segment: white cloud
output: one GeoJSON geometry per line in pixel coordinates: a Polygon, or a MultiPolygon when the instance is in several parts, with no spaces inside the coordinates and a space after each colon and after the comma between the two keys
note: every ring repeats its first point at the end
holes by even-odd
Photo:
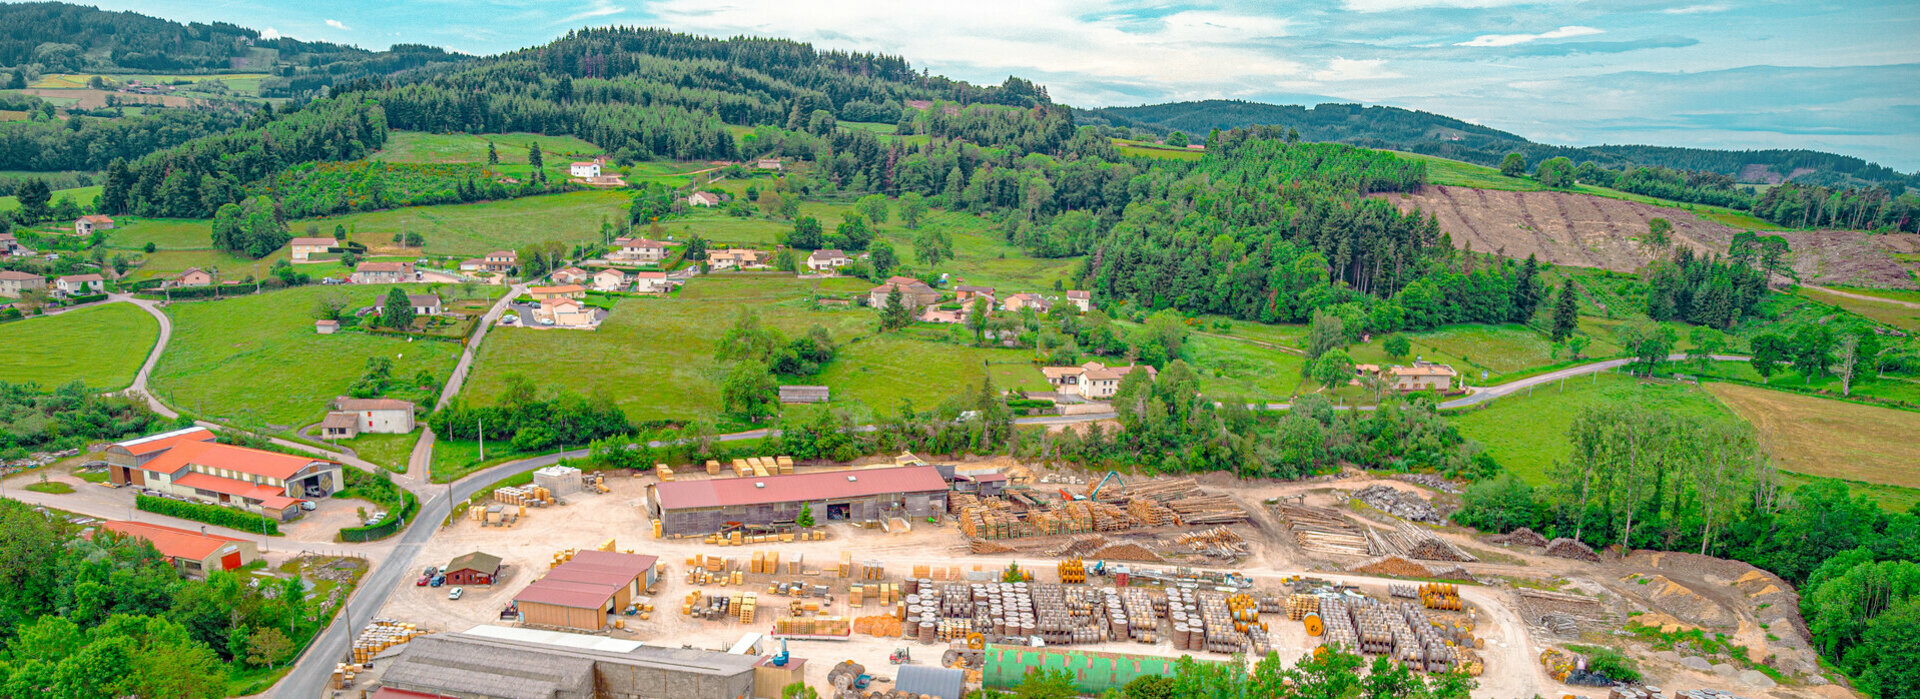
{"type": "Polygon", "coordinates": [[[349,30],[349,27],[339,20],[333,19],[325,19],[325,24],[330,27],[341,30],[349,30]]]}
{"type": "Polygon", "coordinates": [[[1501,47],[1517,45],[1545,39],[1557,39],[1601,34],[1604,30],[1581,26],[1565,26],[1547,32],[1535,34],[1494,34],[1482,35],[1468,41],[1456,43],[1455,46],[1484,47],[1501,47]]]}
{"type": "Polygon", "coordinates": [[[583,9],[557,21],[553,24],[574,24],[588,19],[624,13],[626,10],[611,0],[591,0],[583,9]]]}
{"type": "Polygon", "coordinates": [[[1343,7],[1348,10],[1359,12],[1385,12],[1416,9],[1480,9],[1528,4],[1539,4],[1546,0],[1344,0],[1343,7]]]}
{"type": "Polygon", "coordinates": [[[1406,76],[1385,68],[1386,61],[1382,59],[1349,59],[1336,57],[1330,61],[1326,68],[1316,72],[1309,76],[1316,81],[1331,82],[1399,78],[1406,76]]]}
{"type": "Polygon", "coordinates": [[[1305,80],[1308,69],[1272,46],[1272,39],[1289,35],[1291,24],[1286,18],[1227,9],[1185,10],[1158,17],[1115,15],[1109,3],[1093,0],[983,0],[916,5],[909,13],[890,0],[849,0],[820,4],[773,0],[666,0],[648,8],[654,22],[681,31],[717,36],[750,35],[789,38],[829,48],[875,51],[904,56],[939,73],[972,81],[997,83],[1011,73],[1046,83],[1055,100],[1080,105],[1139,103],[1143,100],[1251,97],[1278,86],[1305,80]]]}
{"type": "Polygon", "coordinates": [[[276,39],[281,38],[282,35],[273,26],[269,26],[259,31],[259,37],[262,39],[276,39]]]}
{"type": "Polygon", "coordinates": [[[1730,9],[1728,5],[1720,4],[1707,4],[1703,5],[1695,5],[1666,9],[1659,11],[1664,14],[1677,15],[1683,15],[1709,13],[1721,12],[1730,9]]]}

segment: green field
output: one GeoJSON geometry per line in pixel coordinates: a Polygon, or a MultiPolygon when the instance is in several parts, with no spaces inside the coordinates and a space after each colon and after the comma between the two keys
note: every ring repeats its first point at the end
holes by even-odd
{"type": "Polygon", "coordinates": [[[584,393],[604,390],[634,420],[699,418],[719,414],[724,365],[713,358],[715,344],[730,326],[738,308],[753,308],[764,323],[793,338],[818,323],[842,345],[838,359],[818,376],[793,380],[831,386],[838,405],[852,409],[891,410],[899,397],[912,397],[921,408],[931,407],[938,399],[978,384],[985,360],[1010,365],[994,368],[995,381],[1006,387],[1044,389],[1044,381],[1036,369],[1016,367],[1030,355],[1023,351],[978,349],[896,336],[874,336],[876,316],[870,309],[814,310],[807,299],[813,293],[844,294],[867,286],[859,280],[805,280],[773,275],[716,275],[692,280],[677,298],[621,298],[606,322],[594,332],[495,328],[483,347],[466,394],[482,401],[490,401],[505,388],[508,375],[521,374],[546,387],[561,387],[584,393]]]}
{"type": "MultiPolygon", "coordinates": [[[[195,83],[217,81],[224,83],[229,90],[250,95],[257,95],[261,81],[270,75],[263,73],[242,73],[207,75],[167,74],[82,74],[54,73],[44,75],[30,84],[30,88],[51,89],[87,89],[90,79],[97,75],[103,79],[119,83],[135,80],[151,84],[181,80],[189,80],[195,83]]],[[[176,86],[176,90],[189,89],[189,86],[176,86]]]]}
{"type": "Polygon", "coordinates": [[[0,381],[15,383],[34,383],[49,389],[74,381],[99,390],[117,390],[128,387],[157,340],[160,326],[149,314],[129,303],[111,303],[44,317],[34,318],[0,325],[0,345],[9,349],[0,355],[0,381]]]}
{"type": "Polygon", "coordinates": [[[619,191],[592,190],[488,202],[412,207],[290,222],[290,229],[303,232],[308,223],[318,224],[324,235],[331,235],[336,225],[345,224],[350,230],[349,239],[371,246],[390,245],[393,234],[402,231],[421,233],[425,238],[424,251],[432,255],[480,256],[495,250],[520,248],[536,242],[557,241],[572,244],[599,240],[602,220],[618,225],[626,220],[629,195],[619,191]]]}
{"type": "Polygon", "coordinates": [[[1621,403],[1641,409],[1716,421],[1739,421],[1737,416],[1699,386],[1666,382],[1649,382],[1613,373],[1602,373],[1535,387],[1530,396],[1525,393],[1497,399],[1486,409],[1468,409],[1451,414],[1451,421],[1464,435],[1485,445],[1488,454],[1508,470],[1536,486],[1551,484],[1550,465],[1566,459],[1572,451],[1567,429],[1584,408],[1621,403]]]}
{"type": "Polygon", "coordinates": [[[1114,144],[1120,155],[1127,157],[1143,157],[1167,159],[1196,161],[1205,157],[1205,151],[1180,148],[1173,148],[1145,142],[1120,139],[1114,139],[1114,144]]]}
{"type": "MultiPolygon", "coordinates": [[[[312,311],[323,296],[342,295],[358,306],[386,293],[388,286],[355,286],[349,289],[310,286],[214,301],[178,303],[167,308],[174,324],[173,339],[150,380],[156,393],[177,410],[235,422],[241,426],[285,430],[310,424],[324,416],[329,401],[344,394],[364,370],[368,357],[382,356],[394,359],[393,375],[409,377],[424,369],[443,381],[458,357],[459,345],[453,342],[407,340],[350,332],[326,336],[314,334],[312,311]]],[[[417,291],[423,286],[402,287],[417,291]]]]}
{"type": "MultiPolygon", "coordinates": [[[[50,207],[58,203],[63,197],[72,199],[74,203],[83,206],[91,206],[102,191],[103,187],[99,185],[93,186],[54,190],[49,201],[50,207]]],[[[20,205],[17,196],[0,196],[0,211],[18,209],[20,205]]],[[[71,232],[72,228],[72,221],[56,222],[61,229],[71,232]]]]}
{"type": "MultiPolygon", "coordinates": [[[[1837,306],[1849,312],[1910,332],[1920,332],[1920,310],[1894,303],[1885,303],[1842,296],[1819,289],[1801,287],[1796,290],[1801,296],[1826,304],[1837,306]]],[[[1877,292],[1870,295],[1894,300],[1913,301],[1920,299],[1899,297],[1889,290],[1872,290],[1877,292]]],[[[1868,290],[1848,289],[1848,292],[1867,295],[1868,290]]],[[[1905,292],[1910,295],[1916,292],[1905,292]]]]}
{"type": "Polygon", "coordinates": [[[353,439],[338,442],[339,446],[353,450],[359,458],[396,472],[403,473],[407,470],[408,461],[414,446],[420,437],[420,431],[404,434],[361,434],[353,439]]]}
{"type": "Polygon", "coordinates": [[[1251,402],[1284,402],[1300,390],[1311,390],[1317,386],[1302,386],[1302,369],[1305,363],[1304,357],[1233,338],[1220,336],[1195,334],[1190,337],[1183,349],[1183,356],[1199,374],[1201,391],[1210,397],[1244,399],[1251,402]]]}
{"type": "Polygon", "coordinates": [[[531,144],[538,143],[542,152],[543,169],[551,179],[559,180],[569,178],[569,163],[575,160],[585,160],[604,153],[600,147],[571,136],[550,136],[526,133],[488,134],[436,134],[407,131],[393,131],[383,149],[367,157],[371,160],[401,163],[441,164],[452,163],[486,164],[488,142],[493,142],[499,159],[495,172],[524,180],[532,170],[527,162],[531,144]]]}

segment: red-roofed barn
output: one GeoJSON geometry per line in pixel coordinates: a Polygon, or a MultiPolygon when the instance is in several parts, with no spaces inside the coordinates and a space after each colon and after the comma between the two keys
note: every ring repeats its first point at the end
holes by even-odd
{"type": "Polygon", "coordinates": [[[233,570],[260,559],[257,546],[251,541],[147,523],[124,521],[110,521],[101,523],[100,528],[125,536],[149,541],[159,553],[168,558],[183,575],[198,577],[212,571],[233,570]]]}
{"type": "Polygon", "coordinates": [[[650,556],[584,549],[521,591],[514,599],[524,625],[593,631],[599,631],[608,624],[608,615],[621,611],[655,582],[657,557],[650,556]]]}
{"type": "Polygon", "coordinates": [[[298,503],[309,497],[323,497],[344,486],[344,475],[341,464],[316,458],[246,448],[216,443],[212,433],[202,428],[190,428],[112,444],[107,450],[110,478],[114,484],[132,485],[165,493],[238,508],[288,521],[302,513],[298,503]]]}

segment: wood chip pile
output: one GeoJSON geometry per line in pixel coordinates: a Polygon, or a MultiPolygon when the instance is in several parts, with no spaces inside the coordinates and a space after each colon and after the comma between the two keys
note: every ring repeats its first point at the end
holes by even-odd
{"type": "Polygon", "coordinates": [[[1300,505],[1281,504],[1277,506],[1285,525],[1302,548],[1315,553],[1361,556],[1369,555],[1371,551],[1367,538],[1361,529],[1336,510],[1300,505]]]}
{"type": "Polygon", "coordinates": [[[1472,581],[1476,580],[1471,573],[1456,565],[1444,566],[1426,564],[1398,555],[1385,555],[1369,559],[1347,569],[1353,572],[1375,575],[1385,575],[1415,578],[1428,578],[1472,581]]]}
{"type": "Polygon", "coordinates": [[[1546,545],[1545,555],[1589,562],[1600,562],[1600,557],[1588,546],[1574,539],[1564,538],[1555,539],[1546,545]]]}
{"type": "Polygon", "coordinates": [[[1377,484],[1358,491],[1352,497],[1393,516],[1408,520],[1431,523],[1439,523],[1441,519],[1437,511],[1424,499],[1416,495],[1399,490],[1390,486],[1377,484]]]}

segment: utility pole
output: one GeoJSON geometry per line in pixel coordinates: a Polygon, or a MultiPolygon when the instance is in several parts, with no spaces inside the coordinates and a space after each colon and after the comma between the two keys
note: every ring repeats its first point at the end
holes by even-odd
{"type": "Polygon", "coordinates": [[[479,442],[479,449],[480,461],[484,462],[484,430],[482,418],[476,418],[477,429],[479,442]]]}

